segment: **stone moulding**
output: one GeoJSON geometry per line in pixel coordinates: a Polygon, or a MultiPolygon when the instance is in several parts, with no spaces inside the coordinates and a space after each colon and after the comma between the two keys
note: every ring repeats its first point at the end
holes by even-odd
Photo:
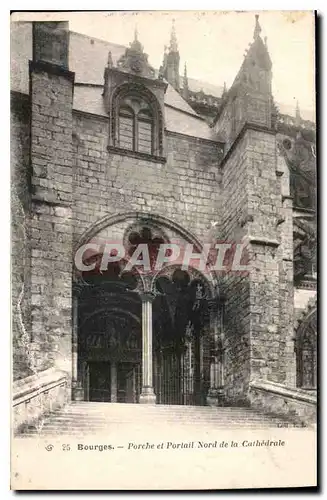
{"type": "Polygon", "coordinates": [[[265,238],[263,237],[258,237],[250,235],[248,238],[249,243],[253,244],[254,245],[260,245],[267,246],[275,248],[279,246],[280,244],[280,242],[278,240],[265,238]]]}
{"type": "Polygon", "coordinates": [[[29,63],[29,72],[43,72],[58,76],[62,76],[68,79],[74,83],[75,77],[75,72],[73,72],[64,67],[47,61],[39,60],[38,61],[30,60],[29,63]]]}
{"type": "Polygon", "coordinates": [[[80,237],[78,241],[74,246],[75,253],[81,245],[85,244],[93,238],[98,233],[105,228],[109,227],[126,220],[127,219],[132,219],[136,221],[142,221],[146,220],[155,223],[160,226],[171,229],[183,237],[187,242],[192,243],[198,251],[201,251],[203,247],[199,239],[189,231],[175,221],[164,216],[153,212],[152,213],[144,212],[122,212],[115,214],[109,214],[103,217],[91,225],[80,237]]]}
{"type": "Polygon", "coordinates": [[[314,405],[318,404],[316,395],[308,394],[305,390],[297,388],[292,388],[275,382],[267,381],[254,381],[250,383],[250,388],[273,393],[282,396],[314,405]]]}
{"type": "Polygon", "coordinates": [[[31,399],[42,392],[48,391],[57,386],[57,385],[66,384],[67,382],[67,373],[58,370],[50,369],[42,373],[29,376],[24,379],[14,382],[13,387],[13,407],[24,402],[31,399]]]}
{"type": "Polygon", "coordinates": [[[166,163],[166,157],[143,153],[138,151],[134,151],[121,148],[114,146],[109,146],[108,144],[107,149],[108,153],[116,154],[121,155],[132,157],[137,159],[146,160],[150,162],[161,163],[166,163]]]}

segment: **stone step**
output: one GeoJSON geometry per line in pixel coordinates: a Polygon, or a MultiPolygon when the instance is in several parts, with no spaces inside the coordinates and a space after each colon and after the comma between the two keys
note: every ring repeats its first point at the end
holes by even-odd
{"type": "MultiPolygon", "coordinates": [[[[103,414],[79,414],[79,415],[67,413],[56,413],[49,416],[52,418],[73,421],[99,420],[104,421],[130,421],[130,422],[142,420],[146,417],[149,420],[153,419],[166,420],[191,420],[190,415],[184,414],[155,414],[139,415],[109,414],[111,413],[103,414]]],[[[222,421],[243,419],[246,420],[281,420],[279,419],[264,415],[250,414],[227,414],[207,415],[200,414],[191,416],[193,421],[202,420],[222,421]]]]}
{"type": "MultiPolygon", "coordinates": [[[[93,427],[86,426],[76,427],[58,425],[46,426],[38,430],[34,429],[27,430],[24,434],[27,435],[33,435],[38,434],[39,436],[46,435],[71,435],[78,436],[87,434],[88,435],[94,435],[106,432],[117,428],[119,425],[121,430],[121,424],[116,424],[111,426],[91,426],[93,427]]],[[[263,429],[274,428],[277,426],[267,423],[247,422],[241,424],[231,423],[223,425],[221,424],[215,424],[214,426],[206,425],[198,426],[187,423],[180,424],[180,429],[185,428],[193,428],[194,430],[200,427],[203,429],[222,430],[237,429],[263,429]]],[[[145,426],[137,426],[133,425],[133,432],[145,428],[145,426]]],[[[127,428],[131,428],[129,424],[125,424],[127,428]]],[[[160,429],[166,428],[160,424],[160,429]]],[[[172,426],[167,425],[167,429],[172,426]]]]}
{"type": "Polygon", "coordinates": [[[120,414],[132,412],[139,415],[148,414],[193,414],[197,415],[201,414],[205,415],[212,414],[222,415],[227,414],[237,415],[238,414],[249,414],[254,413],[254,410],[247,408],[236,408],[224,407],[220,408],[210,407],[200,407],[193,406],[189,407],[180,405],[181,406],[147,405],[140,405],[138,404],[125,406],[125,404],[103,403],[99,403],[99,406],[70,406],[63,410],[62,411],[76,415],[83,414],[107,414],[108,412],[111,414],[120,414]]]}
{"type": "Polygon", "coordinates": [[[116,419],[125,419],[133,421],[137,419],[149,418],[168,419],[172,418],[199,419],[212,419],[216,420],[225,419],[234,419],[241,418],[248,419],[252,418],[261,420],[261,419],[266,418],[273,421],[275,418],[258,413],[249,411],[245,412],[202,412],[202,411],[190,413],[181,411],[175,412],[148,411],[142,412],[110,412],[112,411],[76,412],[67,410],[63,412],[58,412],[52,415],[59,415],[63,417],[75,419],[96,418],[109,419],[107,418],[116,419]]]}
{"type": "Polygon", "coordinates": [[[184,428],[194,427],[194,429],[206,428],[219,429],[249,429],[253,428],[262,429],[277,427],[281,420],[258,412],[250,408],[228,407],[210,407],[171,405],[142,405],[134,404],[73,402],[65,407],[52,413],[36,428],[31,427],[25,431],[24,435],[54,435],[69,434],[73,435],[98,434],[105,431],[111,431],[125,425],[125,429],[136,429],[153,428],[157,424],[162,428],[167,428],[173,426],[184,428]]]}

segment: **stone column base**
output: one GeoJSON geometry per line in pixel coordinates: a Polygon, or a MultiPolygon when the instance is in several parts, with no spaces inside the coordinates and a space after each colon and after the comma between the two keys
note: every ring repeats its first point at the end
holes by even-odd
{"type": "Polygon", "coordinates": [[[223,389],[214,388],[210,388],[207,395],[206,401],[208,406],[224,406],[224,396],[223,389]]]}
{"type": "Polygon", "coordinates": [[[72,400],[75,401],[84,401],[84,389],[81,384],[80,382],[76,383],[75,383],[72,388],[72,400]]]}
{"type": "Polygon", "coordinates": [[[139,397],[139,403],[142,404],[156,404],[156,396],[154,392],[152,387],[142,387],[142,389],[141,393],[139,397]]]}

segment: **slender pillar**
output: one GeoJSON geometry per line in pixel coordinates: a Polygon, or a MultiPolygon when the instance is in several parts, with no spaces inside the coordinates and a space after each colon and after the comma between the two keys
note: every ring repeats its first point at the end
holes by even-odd
{"type": "Polygon", "coordinates": [[[219,312],[216,307],[213,307],[211,313],[211,323],[214,329],[212,336],[211,363],[210,361],[210,388],[207,397],[207,403],[212,406],[219,406],[223,404],[224,388],[224,356],[223,323],[223,311],[221,307],[219,312]]]}
{"type": "Polygon", "coordinates": [[[74,295],[73,298],[73,314],[72,337],[72,383],[73,387],[75,387],[77,383],[77,366],[78,334],[78,300],[76,295],[74,295]]]}
{"type": "Polygon", "coordinates": [[[78,368],[78,300],[81,289],[78,286],[73,288],[72,314],[72,399],[76,401],[84,400],[84,393],[81,382],[79,379],[78,368]]]}
{"type": "Polygon", "coordinates": [[[141,404],[156,404],[156,398],[153,386],[153,363],[152,340],[152,303],[154,299],[154,295],[150,293],[141,293],[142,307],[142,388],[139,400],[141,404]]]}
{"type": "Polygon", "coordinates": [[[117,364],[114,362],[112,362],[110,366],[110,376],[111,392],[110,401],[113,402],[117,402],[117,364]]]}
{"type": "Polygon", "coordinates": [[[220,353],[218,349],[218,335],[214,333],[213,338],[213,348],[211,353],[210,370],[210,387],[207,398],[207,403],[212,406],[218,406],[219,401],[220,383],[220,362],[219,364],[220,353]]]}

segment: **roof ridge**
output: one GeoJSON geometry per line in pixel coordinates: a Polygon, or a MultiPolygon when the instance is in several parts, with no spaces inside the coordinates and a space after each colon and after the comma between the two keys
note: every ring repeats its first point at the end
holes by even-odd
{"type": "Polygon", "coordinates": [[[105,44],[109,44],[109,45],[121,48],[127,48],[127,46],[125,45],[120,44],[99,38],[81,33],[75,31],[69,30],[69,34],[71,34],[78,35],[82,37],[87,38],[94,40],[96,40],[105,44]]]}

